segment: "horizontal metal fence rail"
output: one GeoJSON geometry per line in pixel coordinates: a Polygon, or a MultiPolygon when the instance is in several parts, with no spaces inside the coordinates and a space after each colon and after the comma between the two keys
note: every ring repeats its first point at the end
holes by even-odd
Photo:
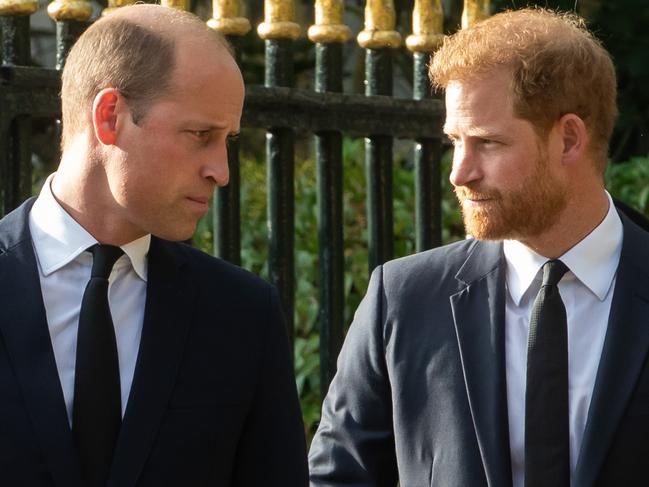
{"type": "MultiPolygon", "coordinates": [[[[365,27],[356,40],[366,51],[366,95],[342,94],[342,46],[351,36],[350,30],[343,22],[344,0],[315,0],[315,24],[308,29],[308,38],[315,44],[316,60],[315,92],[293,88],[293,43],[302,30],[294,20],[294,0],[265,0],[265,21],[256,29],[266,45],[265,86],[247,86],[242,126],[267,129],[269,268],[271,281],[278,287],[288,320],[289,336],[293,335],[294,277],[294,150],[295,128],[314,134],[316,150],[320,276],[320,325],[321,386],[323,395],[336,369],[335,361],[343,341],[343,183],[342,134],[366,137],[366,161],[368,189],[369,268],[392,258],[393,234],[392,194],[392,151],[394,137],[415,140],[416,250],[425,250],[441,243],[441,221],[440,168],[443,107],[440,101],[431,99],[427,76],[427,60],[442,39],[442,0],[414,0],[413,33],[405,40],[414,57],[413,100],[392,98],[392,51],[401,45],[401,36],[396,30],[393,0],[367,1],[365,27]]],[[[35,0],[0,0],[1,51],[0,84],[0,173],[2,210],[6,213],[31,195],[31,122],[33,118],[60,118],[60,69],[73,42],[85,28],[92,9],[85,0],[55,0],[47,9],[57,26],[57,68],[30,67],[29,16],[38,8],[35,0]]],[[[239,265],[241,249],[239,142],[229,144],[230,185],[217,189],[214,201],[214,254],[239,265]]],[[[227,36],[235,47],[252,26],[241,14],[237,0],[213,0],[213,15],[207,25],[227,36]]],[[[488,0],[465,0],[464,23],[470,23],[486,15],[488,0]]],[[[163,5],[188,9],[185,0],[167,0],[163,5]]],[[[130,2],[122,0],[109,0],[108,11],[130,2]]]]}

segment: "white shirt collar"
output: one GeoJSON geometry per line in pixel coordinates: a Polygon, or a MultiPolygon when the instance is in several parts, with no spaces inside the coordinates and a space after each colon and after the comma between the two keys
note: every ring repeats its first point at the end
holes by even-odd
{"type": "MultiPolygon", "coordinates": [[[[50,185],[56,173],[48,177],[44,184],[39,196],[33,206],[29,216],[29,224],[36,256],[42,273],[46,276],[56,271],[69,263],[98,241],[90,234],[65,211],[54,197],[50,185]]],[[[151,236],[148,234],[140,238],[121,246],[136,273],[143,281],[147,282],[147,256],[150,244],[151,236]]]]}
{"type": "MultiPolygon", "coordinates": [[[[623,230],[621,220],[607,191],[609,203],[608,211],[604,219],[592,232],[561,256],[560,260],[571,270],[564,278],[569,279],[577,278],[581,282],[603,302],[614,280],[621,253],[623,230]]],[[[536,277],[539,270],[548,259],[538,254],[521,243],[514,240],[504,240],[504,250],[507,266],[506,277],[508,290],[514,302],[519,305],[522,298],[536,277]]]]}

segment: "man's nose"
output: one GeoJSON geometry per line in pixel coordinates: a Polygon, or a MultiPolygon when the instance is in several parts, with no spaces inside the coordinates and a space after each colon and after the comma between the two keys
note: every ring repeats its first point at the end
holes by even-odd
{"type": "Polygon", "coordinates": [[[202,177],[212,179],[217,186],[221,187],[227,185],[229,181],[229,170],[227,149],[227,145],[225,142],[219,145],[216,149],[209,154],[208,159],[203,166],[202,171],[202,177]]]}
{"type": "Polygon", "coordinates": [[[482,173],[478,159],[470,148],[463,144],[459,144],[454,148],[452,168],[449,179],[454,186],[465,186],[476,181],[479,181],[482,177],[482,173]]]}

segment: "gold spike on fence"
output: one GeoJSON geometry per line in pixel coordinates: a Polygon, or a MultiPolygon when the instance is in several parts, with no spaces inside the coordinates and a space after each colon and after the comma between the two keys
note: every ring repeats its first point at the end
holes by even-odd
{"type": "Polygon", "coordinates": [[[48,5],[47,10],[48,15],[55,21],[68,21],[72,20],[79,21],[85,21],[92,15],[92,6],[90,2],[86,0],[56,0],[48,5]]]}
{"type": "Polygon", "coordinates": [[[38,2],[35,0],[2,0],[0,3],[0,16],[7,16],[30,15],[34,13],[38,8],[38,2]]]}
{"type": "Polygon", "coordinates": [[[365,29],[357,35],[357,40],[359,45],[363,48],[371,49],[394,48],[399,47],[401,43],[401,35],[395,30],[396,16],[393,0],[367,0],[365,10],[365,29]]]}
{"type": "Polygon", "coordinates": [[[258,26],[257,30],[260,37],[265,40],[276,39],[296,39],[300,34],[301,28],[294,20],[295,15],[294,0],[265,0],[264,6],[265,21],[258,26]]]}
{"type": "Polygon", "coordinates": [[[461,24],[463,29],[471,26],[480,21],[489,17],[490,13],[490,0],[464,0],[464,4],[461,24]]]}
{"type": "Polygon", "coordinates": [[[443,9],[441,0],[415,0],[413,12],[413,34],[406,39],[406,45],[409,50],[415,52],[432,52],[440,45],[443,39],[443,9]]]}
{"type": "Polygon", "coordinates": [[[190,0],[161,0],[160,4],[166,7],[175,8],[181,10],[189,11],[191,7],[191,4],[190,0]]]}
{"type": "Polygon", "coordinates": [[[213,0],[213,16],[208,20],[207,25],[212,29],[224,35],[242,36],[248,33],[251,29],[251,25],[248,19],[240,15],[241,10],[240,5],[240,0],[213,0]]]}
{"type": "Polygon", "coordinates": [[[311,41],[315,43],[342,43],[347,41],[351,36],[351,29],[343,23],[344,5],[344,0],[316,0],[315,7],[315,24],[308,29],[308,36],[311,41]]]}

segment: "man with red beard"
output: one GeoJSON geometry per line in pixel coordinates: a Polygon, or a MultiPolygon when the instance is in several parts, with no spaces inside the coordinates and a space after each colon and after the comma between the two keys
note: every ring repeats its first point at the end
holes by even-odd
{"type": "Polygon", "coordinates": [[[311,486],[443,486],[568,487],[642,485],[649,484],[649,276],[649,235],[616,210],[603,182],[609,142],[617,112],[615,70],[609,55],[578,18],[536,8],[500,14],[446,39],[430,65],[432,84],[446,91],[446,121],[443,129],[455,147],[450,178],[461,205],[466,229],[472,239],[384,264],[373,272],[367,295],[358,309],[338,361],[338,370],[323,406],[322,420],[310,451],[311,486]]]}

